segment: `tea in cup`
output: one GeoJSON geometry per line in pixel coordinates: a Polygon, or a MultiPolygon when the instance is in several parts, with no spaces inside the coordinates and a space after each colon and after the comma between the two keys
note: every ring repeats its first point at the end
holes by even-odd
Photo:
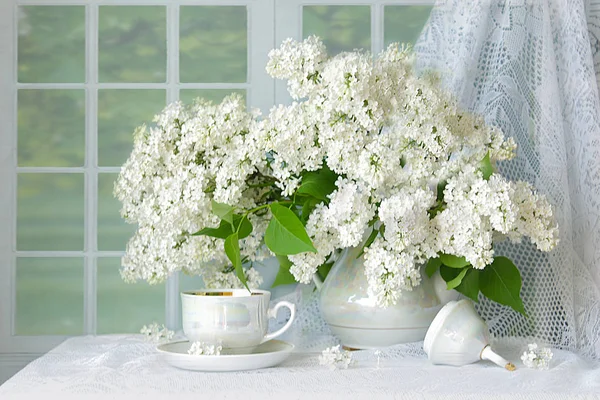
{"type": "Polygon", "coordinates": [[[195,291],[181,292],[183,332],[190,341],[199,341],[214,344],[220,344],[223,348],[232,349],[251,349],[284,333],[292,325],[295,315],[295,305],[285,301],[278,302],[273,308],[269,309],[271,292],[263,290],[229,289],[207,289],[195,291]],[[268,333],[268,319],[276,317],[277,311],[282,307],[288,307],[291,312],[290,318],[284,326],[275,332],[268,333]]]}

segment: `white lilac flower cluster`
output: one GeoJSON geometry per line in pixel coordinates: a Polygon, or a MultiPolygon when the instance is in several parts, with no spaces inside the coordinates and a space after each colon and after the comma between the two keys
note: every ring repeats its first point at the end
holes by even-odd
{"type": "Polygon", "coordinates": [[[528,350],[522,354],[521,359],[526,367],[536,369],[544,370],[548,370],[550,362],[553,358],[553,354],[550,348],[545,348],[538,347],[537,343],[528,344],[528,350]]]}
{"type": "Polygon", "coordinates": [[[140,331],[146,341],[157,343],[171,340],[174,335],[174,331],[167,329],[164,324],[160,325],[154,321],[153,323],[147,326],[145,324],[140,331]]]}
{"type": "MultiPolygon", "coordinates": [[[[121,213],[127,222],[138,224],[138,230],[128,243],[121,273],[124,280],[131,281],[142,279],[152,283],[162,282],[173,272],[182,270],[189,274],[202,275],[207,287],[242,287],[240,281],[227,269],[228,261],[222,246],[222,240],[212,237],[192,234],[204,228],[218,225],[220,219],[211,212],[211,200],[243,207],[253,207],[264,190],[248,186],[257,167],[265,164],[263,147],[253,114],[247,112],[244,101],[240,96],[232,95],[216,106],[201,100],[188,107],[179,102],[173,103],[155,117],[155,127],[142,126],[135,131],[134,148],[129,158],[123,166],[114,190],[116,196],[123,204],[121,213]]],[[[259,260],[270,255],[261,248],[261,239],[266,228],[265,216],[251,215],[250,220],[254,227],[252,234],[241,241],[241,254],[252,260],[259,260]]],[[[263,281],[256,270],[250,268],[245,271],[249,287],[258,287],[263,281]]]]}
{"type": "Polygon", "coordinates": [[[325,349],[319,357],[319,361],[320,365],[325,366],[332,370],[339,369],[346,369],[353,364],[352,353],[348,351],[340,349],[340,345],[330,347],[325,349]]]}
{"type": "Polygon", "coordinates": [[[218,344],[212,344],[201,342],[195,341],[197,342],[193,342],[188,350],[188,354],[193,355],[198,355],[219,356],[222,350],[222,345],[218,344]]]}
{"type": "MultiPolygon", "coordinates": [[[[442,90],[434,74],[416,75],[411,50],[392,45],[374,59],[369,53],[356,51],[329,57],[320,39],[312,36],[302,42],[287,40],[270,54],[267,70],[273,77],[287,80],[290,93],[295,100],[290,106],[276,106],[263,118],[255,111],[247,112],[240,96],[232,95],[216,106],[199,100],[189,107],[175,102],[155,118],[156,126],[137,129],[134,148],[115,185],[115,194],[123,204],[122,216],[139,228],[130,241],[123,262],[122,278],[131,281],[141,279],[158,283],[177,270],[202,275],[209,286],[241,287],[223,248],[223,239],[193,233],[208,227],[218,227],[220,220],[211,210],[212,201],[229,205],[243,213],[282,198],[292,204],[307,172],[327,170],[334,177],[332,190],[304,215],[305,229],[317,251],[290,255],[291,272],[299,282],[308,283],[319,267],[338,250],[361,245],[375,228],[379,232],[363,253],[370,294],[383,306],[394,304],[402,292],[420,284],[419,265],[441,253],[463,257],[475,268],[483,269],[494,260],[493,241],[503,237],[518,242],[526,235],[540,250],[549,251],[557,244],[558,232],[549,203],[526,182],[510,182],[500,175],[482,170],[482,160],[492,167],[497,161],[513,159],[516,145],[497,128],[487,125],[482,118],[460,109],[453,98],[442,90]]],[[[246,265],[273,255],[262,243],[271,215],[268,207],[247,216],[254,227],[250,235],[240,240],[241,255],[246,265]]],[[[253,267],[244,270],[250,287],[255,287],[263,281],[253,267]]]]}

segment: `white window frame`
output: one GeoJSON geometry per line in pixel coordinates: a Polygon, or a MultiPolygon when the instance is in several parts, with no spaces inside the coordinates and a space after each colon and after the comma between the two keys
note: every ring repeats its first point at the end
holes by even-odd
{"type": "MultiPolygon", "coordinates": [[[[0,181],[2,185],[0,192],[0,353],[43,353],[64,340],[68,336],[19,336],[14,334],[16,258],[20,256],[35,257],[82,257],[84,261],[84,275],[83,334],[95,334],[97,315],[97,258],[102,257],[121,257],[123,251],[98,251],[97,246],[97,186],[99,173],[119,173],[120,167],[97,167],[97,101],[98,89],[166,89],[167,104],[178,99],[180,89],[245,89],[248,104],[267,112],[274,102],[274,83],[265,70],[269,50],[274,47],[274,0],[0,0],[0,90],[0,181]],[[66,88],[86,90],[85,133],[85,163],[83,167],[17,167],[17,90],[22,88],[37,89],[57,89],[66,88]],[[17,173],[55,173],[59,172],[83,174],[85,183],[84,251],[16,251],[16,189],[17,173]],[[65,5],[85,6],[86,35],[85,40],[86,76],[85,83],[17,83],[17,7],[30,5],[57,6],[65,5]],[[165,6],[167,23],[167,75],[165,83],[98,83],[98,24],[99,6],[117,6],[165,6]],[[247,83],[179,83],[179,7],[187,5],[200,6],[246,6],[248,11],[247,26],[247,83]]],[[[171,328],[180,326],[178,276],[174,275],[166,283],[165,323],[171,328]]]]}
{"type": "MultiPolygon", "coordinates": [[[[119,167],[97,167],[97,115],[97,92],[99,88],[124,89],[166,89],[168,103],[178,99],[180,89],[247,89],[247,105],[260,108],[264,114],[275,104],[290,102],[284,82],[274,82],[265,71],[268,52],[289,37],[302,39],[302,7],[306,5],[362,5],[371,7],[371,52],[376,53],[383,49],[384,21],[384,6],[389,5],[433,5],[435,0],[176,0],[0,0],[0,353],[43,353],[64,340],[68,336],[15,336],[13,326],[15,307],[15,263],[17,255],[38,256],[50,255],[84,257],[84,334],[94,334],[96,330],[96,294],[97,277],[96,261],[98,257],[120,257],[124,252],[97,251],[97,182],[99,173],[118,172],[119,167]],[[17,114],[16,93],[18,88],[67,88],[86,88],[86,165],[79,168],[41,168],[17,167],[17,114]],[[85,177],[85,251],[73,252],[16,252],[16,180],[18,172],[66,172],[83,173],[85,177]],[[102,5],[166,5],[167,23],[167,79],[165,84],[139,84],[135,83],[109,84],[97,82],[97,42],[98,8],[102,5]],[[25,5],[86,5],[86,84],[17,84],[17,34],[16,18],[18,6],[25,5]],[[248,6],[248,83],[235,84],[227,83],[194,84],[178,82],[179,67],[178,62],[179,7],[188,5],[248,6]]],[[[171,328],[180,327],[178,276],[172,276],[166,284],[165,323],[171,328]]]]}

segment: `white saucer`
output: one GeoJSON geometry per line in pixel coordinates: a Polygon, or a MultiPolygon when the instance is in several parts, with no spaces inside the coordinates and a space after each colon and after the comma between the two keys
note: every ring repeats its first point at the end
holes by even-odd
{"type": "Polygon", "coordinates": [[[249,370],[272,367],[284,361],[290,354],[294,348],[293,344],[277,340],[271,340],[256,347],[251,354],[227,354],[227,349],[223,349],[220,356],[194,355],[189,355],[187,352],[190,347],[190,343],[187,339],[183,341],[173,342],[157,346],[157,350],[161,353],[166,362],[175,367],[188,370],[214,372],[238,371],[249,370]]]}

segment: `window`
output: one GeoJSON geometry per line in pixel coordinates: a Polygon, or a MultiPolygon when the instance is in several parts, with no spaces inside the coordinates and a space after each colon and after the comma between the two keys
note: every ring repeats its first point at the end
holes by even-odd
{"type": "Polygon", "coordinates": [[[390,41],[414,42],[429,14],[431,1],[327,1],[271,0],[13,0],[0,3],[0,118],[3,122],[0,147],[0,352],[43,352],[69,335],[139,331],[140,326],[153,320],[166,322],[171,328],[179,326],[179,290],[198,286],[198,279],[174,276],[164,285],[124,284],[119,276],[120,258],[135,227],[126,225],[119,216],[119,203],[112,196],[113,182],[130,151],[132,128],[147,121],[166,104],[179,99],[187,102],[198,96],[218,101],[232,91],[242,94],[250,105],[266,112],[275,103],[289,101],[284,85],[272,81],[264,70],[269,50],[288,37],[301,38],[313,33],[322,36],[332,53],[364,46],[377,53],[390,41]]]}

